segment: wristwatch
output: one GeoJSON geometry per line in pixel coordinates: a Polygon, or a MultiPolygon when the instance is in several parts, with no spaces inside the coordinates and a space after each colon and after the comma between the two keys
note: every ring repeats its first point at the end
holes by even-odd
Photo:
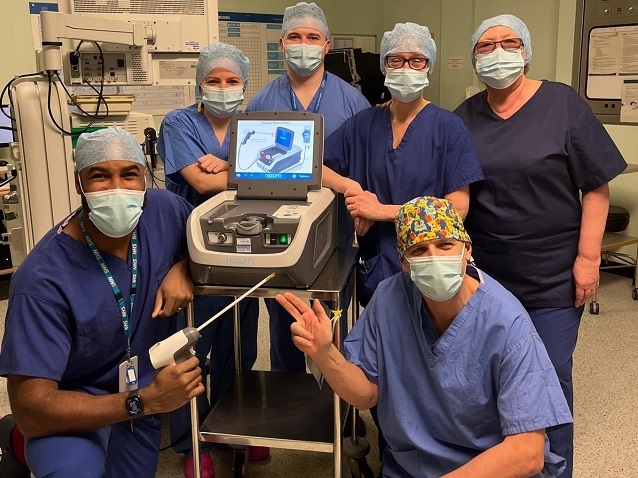
{"type": "Polygon", "coordinates": [[[129,394],[125,401],[126,407],[128,413],[131,418],[135,418],[143,416],[144,412],[144,408],[142,399],[137,390],[129,391],[129,394]]]}

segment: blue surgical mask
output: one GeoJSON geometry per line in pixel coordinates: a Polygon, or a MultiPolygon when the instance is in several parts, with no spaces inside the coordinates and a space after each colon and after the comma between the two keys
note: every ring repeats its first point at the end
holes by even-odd
{"type": "Polygon", "coordinates": [[[244,99],[243,90],[242,86],[223,88],[208,86],[202,86],[202,101],[206,109],[214,116],[220,118],[225,118],[231,116],[244,99]]]}
{"type": "Polygon", "coordinates": [[[522,75],[525,65],[521,50],[510,51],[500,48],[496,48],[492,53],[480,54],[476,57],[476,71],[481,80],[487,85],[496,89],[505,89],[511,85],[522,75]]]}
{"type": "Polygon", "coordinates": [[[422,96],[423,91],[429,84],[427,69],[421,70],[416,70],[401,68],[399,69],[387,69],[384,84],[389,90],[393,99],[405,103],[411,102],[422,96]]]}
{"type": "Polygon", "coordinates": [[[84,193],[88,206],[90,210],[88,216],[97,229],[107,236],[114,238],[121,238],[132,232],[138,224],[142,212],[142,208],[146,190],[141,191],[125,189],[112,189],[100,191],[84,193]]]}
{"type": "Polygon", "coordinates": [[[434,301],[446,301],[452,298],[459,290],[463,281],[463,260],[465,252],[464,246],[461,254],[457,256],[432,256],[413,258],[407,259],[410,267],[410,276],[412,280],[424,296],[434,301]]]}
{"type": "Polygon", "coordinates": [[[284,45],[286,63],[292,68],[294,72],[303,77],[308,77],[321,65],[323,49],[325,45],[310,45],[304,43],[294,44],[284,45]]]}

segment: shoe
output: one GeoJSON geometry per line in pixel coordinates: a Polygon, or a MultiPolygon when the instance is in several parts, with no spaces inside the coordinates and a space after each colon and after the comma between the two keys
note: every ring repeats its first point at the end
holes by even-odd
{"type": "Polygon", "coordinates": [[[2,452],[0,459],[0,477],[5,478],[30,478],[30,471],[27,466],[17,460],[12,449],[11,442],[11,435],[16,425],[13,417],[10,413],[0,420],[0,448],[2,452]]]}
{"type": "Polygon", "coordinates": [[[248,449],[248,461],[262,461],[270,456],[270,447],[250,446],[248,449]]]}
{"type": "MultiPolygon", "coordinates": [[[[200,457],[201,478],[215,478],[215,471],[214,464],[212,458],[208,453],[203,453],[200,457]]],[[[194,478],[194,460],[192,456],[186,456],[184,462],[184,474],[185,478],[194,478]]]]}

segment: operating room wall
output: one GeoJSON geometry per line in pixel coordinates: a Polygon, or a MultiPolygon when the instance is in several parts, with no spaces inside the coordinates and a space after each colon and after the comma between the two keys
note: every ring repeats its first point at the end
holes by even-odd
{"type": "MultiPolygon", "coordinates": [[[[453,109],[463,100],[466,86],[480,86],[472,69],[469,40],[472,31],[485,18],[502,13],[511,13],[521,17],[527,24],[531,32],[533,47],[533,58],[529,76],[533,78],[554,80],[570,83],[572,70],[576,0],[537,0],[530,2],[498,0],[316,0],[324,10],[333,33],[377,34],[379,44],[383,31],[391,29],[396,22],[411,21],[427,25],[431,30],[438,47],[438,60],[425,97],[445,108],[453,109]]],[[[14,75],[34,71],[36,65],[31,36],[28,0],[0,0],[0,7],[4,28],[0,29],[1,60],[0,81],[2,87],[14,75]]],[[[638,177],[636,173],[621,176],[610,183],[612,203],[625,207],[633,214],[627,233],[638,237],[638,207],[636,182],[638,177]]],[[[283,13],[284,8],[297,0],[219,0],[219,10],[267,13],[283,13]]],[[[638,126],[608,125],[607,129],[628,162],[638,163],[638,126]]]]}
{"type": "MultiPolygon", "coordinates": [[[[576,10],[577,6],[577,0],[560,0],[558,27],[559,36],[557,44],[556,63],[556,80],[570,84],[572,75],[576,10]]],[[[634,236],[638,236],[638,173],[619,175],[610,184],[610,190],[611,204],[621,206],[629,210],[631,217],[628,229],[623,233],[634,236]]],[[[608,132],[628,163],[638,164],[638,126],[618,125],[604,125],[608,132]]],[[[623,249],[623,252],[635,255],[636,251],[635,245],[623,249]]]]}

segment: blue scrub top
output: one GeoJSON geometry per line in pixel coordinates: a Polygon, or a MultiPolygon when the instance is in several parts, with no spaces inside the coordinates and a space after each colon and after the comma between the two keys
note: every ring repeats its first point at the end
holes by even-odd
{"type": "MultiPolygon", "coordinates": [[[[357,181],[363,189],[375,193],[381,203],[401,205],[418,196],[429,195],[442,197],[484,177],[481,168],[464,125],[454,114],[431,103],[419,112],[408,127],[398,147],[394,150],[390,110],[386,108],[370,108],[349,119],[325,141],[324,164],[339,174],[357,181]]],[[[357,238],[364,265],[358,269],[359,299],[365,306],[380,281],[402,270],[396,249],[396,236],[394,222],[375,222],[366,235],[357,238]]]]}
{"type": "MultiPolygon", "coordinates": [[[[505,436],[563,425],[573,421],[557,377],[544,346],[524,308],[511,294],[490,277],[468,266],[467,273],[480,280],[480,286],[444,333],[439,336],[424,305],[423,297],[408,275],[402,272],[382,282],[370,302],[346,339],[343,347],[346,358],[363,370],[367,377],[379,387],[378,412],[380,426],[388,443],[384,458],[383,475],[389,477],[441,476],[460,467],[484,451],[502,442],[505,436]]],[[[557,476],[565,461],[550,453],[546,439],[544,477],[557,476]]]]}
{"type": "Polygon", "coordinates": [[[166,188],[184,198],[196,207],[212,196],[199,194],[181,175],[180,170],[192,164],[196,164],[199,158],[207,154],[211,154],[223,160],[228,160],[230,143],[230,130],[227,131],[223,144],[220,144],[214,133],[213,129],[203,112],[199,111],[197,105],[192,105],[186,108],[176,109],[168,113],[164,119],[161,126],[157,146],[158,152],[164,163],[166,178],[166,188]]]}
{"type": "MultiPolygon", "coordinates": [[[[4,335],[0,355],[0,375],[19,375],[44,378],[58,382],[61,390],[78,390],[97,395],[118,392],[118,368],[125,356],[126,341],[119,309],[111,287],[87,245],[77,241],[56,226],[39,241],[12,277],[4,335]]],[[[143,212],[138,225],[139,249],[137,290],[131,322],[131,354],[139,357],[138,383],[142,388],[151,382],[155,374],[149,358],[149,348],[175,331],[175,318],[151,318],[157,289],[168,271],[186,252],[186,221],[192,208],[186,201],[167,191],[148,188],[143,212]]],[[[126,303],[130,301],[131,263],[103,252],[103,257],[123,295],[126,303]]]]}
{"type": "Polygon", "coordinates": [[[492,275],[517,297],[527,307],[573,307],[575,292],[572,270],[578,250],[582,210],[580,194],[597,188],[607,183],[623,171],[627,165],[614,143],[586,103],[567,85],[544,80],[534,95],[511,118],[503,119],[494,113],[487,102],[487,92],[482,92],[466,100],[455,111],[463,120],[472,139],[485,174],[485,181],[470,186],[471,206],[464,225],[473,240],[473,255],[478,265],[492,275]]]}
{"type": "MultiPolygon", "coordinates": [[[[356,113],[371,106],[365,98],[358,90],[340,78],[328,72],[325,89],[319,106],[319,110],[315,111],[319,95],[317,93],[305,111],[318,113],[324,116],[324,137],[326,138],[346,120],[356,113]]],[[[284,74],[270,83],[253,96],[245,111],[293,111],[291,96],[292,91],[288,75],[284,74]]],[[[297,98],[300,111],[303,108],[297,98]]]]}

